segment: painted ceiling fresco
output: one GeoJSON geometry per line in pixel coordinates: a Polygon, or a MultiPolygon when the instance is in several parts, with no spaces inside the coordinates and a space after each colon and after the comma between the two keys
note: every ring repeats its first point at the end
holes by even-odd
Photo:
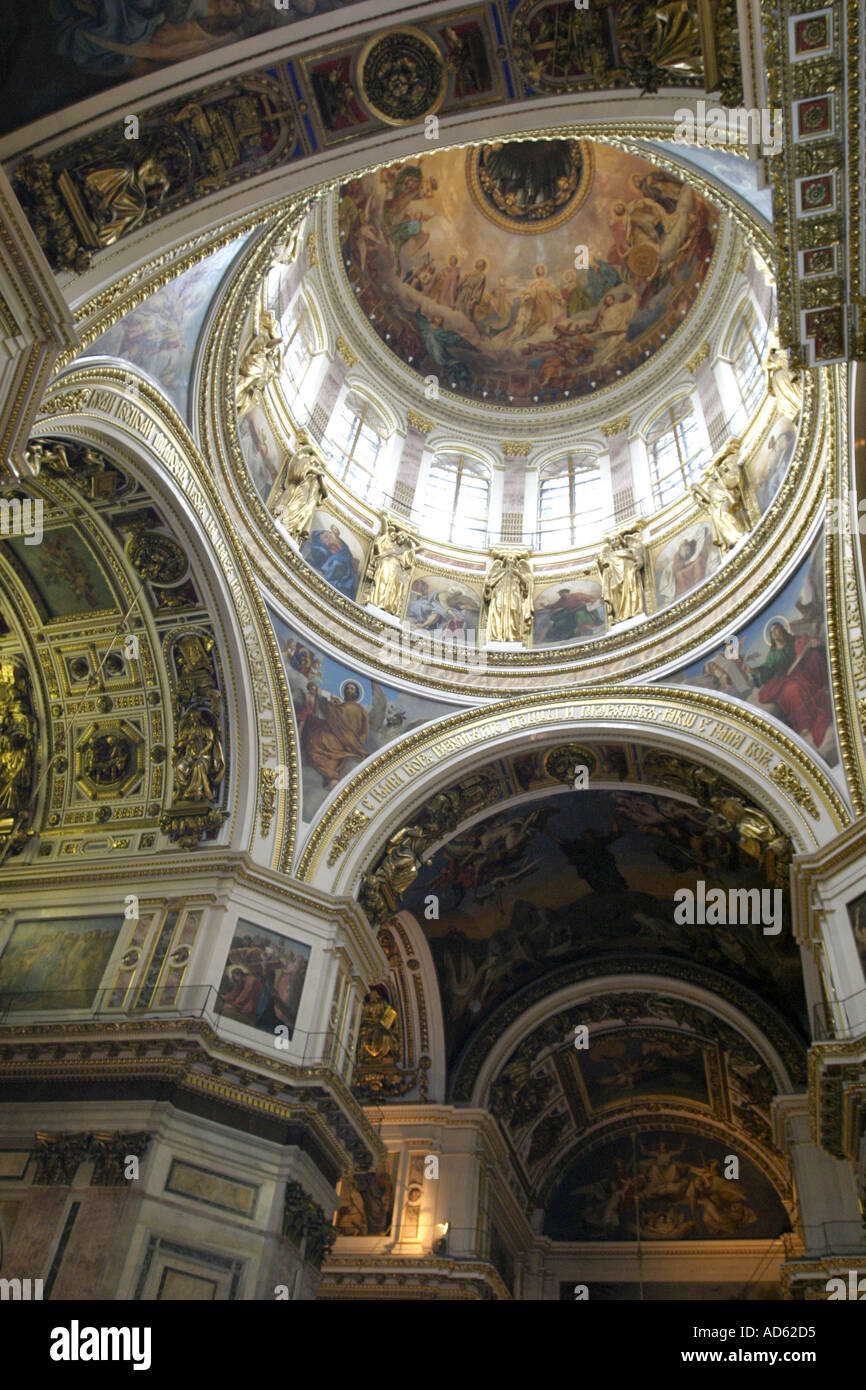
{"type": "Polygon", "coordinates": [[[247,239],[242,237],[213,253],[149,296],[85,349],[81,357],[109,356],[126,360],[148,375],[159,385],[182,416],[187,417],[190,376],[199,334],[220,281],[247,239]]]}
{"type": "Polygon", "coordinates": [[[198,57],[225,46],[327,11],[344,8],[354,0],[296,0],[277,6],[273,0],[137,0],[102,0],[96,5],[77,0],[38,0],[33,4],[10,7],[4,37],[7,56],[3,75],[4,101],[0,123],[2,133],[126,81],[150,76],[164,67],[198,57]]]}
{"type": "Polygon", "coordinates": [[[685,182],[635,157],[594,141],[521,141],[438,152],[349,181],[339,197],[341,251],[348,278],[362,309],[379,336],[405,364],[463,397],[519,406],[584,394],[635,369],[658,350],[694,304],[713,253],[720,215],[685,182]]]}
{"type": "Polygon", "coordinates": [[[771,1183],[755,1164],[740,1155],[739,1179],[731,1182],[724,1177],[729,1144],[715,1137],[659,1127],[619,1135],[579,1156],[566,1171],[547,1208],[544,1233],[558,1240],[697,1240],[772,1239],[791,1228],[787,1213],[771,1183]]]}
{"type": "Polygon", "coordinates": [[[427,934],[439,978],[449,1067],[454,1067],[464,1047],[502,1004],[548,977],[567,965],[592,958],[643,961],[658,957],[705,967],[754,991],[793,1021],[802,1023],[804,1007],[798,951],[786,921],[776,935],[764,934],[761,925],[679,925],[674,920],[676,890],[686,887],[696,892],[697,880],[725,888],[762,886],[767,881],[729,837],[713,828],[711,812],[662,795],[589,789],[548,796],[487,817],[440,848],[401,901],[427,934]],[[424,903],[430,893],[438,897],[439,919],[428,920],[424,903]]]}

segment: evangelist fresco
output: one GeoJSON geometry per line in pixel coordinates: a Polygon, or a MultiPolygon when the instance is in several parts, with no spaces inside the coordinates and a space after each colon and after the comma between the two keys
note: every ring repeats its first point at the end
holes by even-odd
{"type": "Polygon", "coordinates": [[[4,100],[0,133],[4,133],[128,80],[151,76],[167,65],[196,58],[210,51],[321,13],[342,9],[353,0],[295,0],[279,9],[272,0],[163,0],[101,0],[98,5],[72,0],[45,0],[9,11],[4,40],[10,59],[4,74],[4,100]]]}
{"type": "Polygon", "coordinates": [[[785,926],[775,935],[764,935],[761,925],[682,925],[674,922],[675,892],[702,879],[726,887],[763,887],[767,882],[732,838],[715,828],[712,812],[660,795],[589,789],[548,796],[487,818],[445,844],[422,869],[400,905],[411,913],[427,935],[439,979],[449,1064],[453,1064],[465,1043],[499,1005],[523,988],[579,960],[616,954],[671,956],[735,976],[802,1027],[804,1008],[798,950],[785,926]],[[438,898],[439,918],[430,921],[424,907],[429,894],[438,898]]]}
{"type": "Polygon", "coordinates": [[[282,451],[276,439],[266,414],[261,405],[255,403],[238,421],[238,435],[240,448],[255,488],[262,501],[266,503],[277,476],[282,451]]]}
{"type": "Polygon", "coordinates": [[[724,1178],[730,1144],[717,1139],[661,1127],[618,1136],[579,1156],[565,1172],[546,1210],[544,1234],[560,1241],[588,1241],[774,1239],[791,1228],[788,1215],[772,1184],[749,1158],[739,1155],[739,1178],[735,1183],[724,1178]]]}
{"type": "Polygon", "coordinates": [[[654,571],[657,603],[660,608],[672,603],[688,593],[719,567],[721,562],[719,548],[713,545],[711,527],[708,522],[696,521],[678,532],[676,536],[661,548],[654,560],[654,571]]]}
{"type": "Polygon", "coordinates": [[[293,702],[298,731],[302,769],[302,817],[310,822],[330,791],[366,758],[397,738],[427,722],[456,712],[460,707],[402,691],[355,672],[291,630],[281,618],[271,611],[271,618],[293,702]]]}
{"type": "Polygon", "coordinates": [[[0,1007],[7,1006],[12,1010],[88,1008],[92,1006],[123,922],[123,917],[91,917],[17,922],[0,958],[0,1007]]]}
{"type": "Polygon", "coordinates": [[[783,479],[794,451],[797,434],[796,426],[783,415],[777,415],[767,438],[750,461],[747,471],[762,513],[770,506],[783,479]]]}
{"type": "Polygon", "coordinates": [[[343,522],[339,522],[327,512],[316,512],[312,519],[310,537],[301,545],[301,555],[325,580],[347,598],[352,599],[356,597],[364,570],[365,560],[364,552],[358,540],[343,522]]]}
{"type": "Polygon", "coordinates": [[[277,1025],[287,1026],[290,1039],[296,1024],[310,952],[310,946],[243,920],[239,920],[227,955],[217,1001],[216,1010],[228,1018],[274,1035],[277,1025]]]}
{"type": "Polygon", "coordinates": [[[723,644],[715,652],[665,680],[667,684],[690,685],[727,694],[776,716],[833,767],[840,763],[830,683],[824,600],[824,547],[822,538],[796,576],[739,635],[736,650],[723,644]]]}
{"type": "Polygon", "coordinates": [[[476,641],[480,627],[481,591],[435,574],[425,573],[415,578],[412,584],[406,614],[406,623],[412,630],[440,634],[444,640],[476,641]]]}
{"type": "Polygon", "coordinates": [[[114,608],[115,602],[104,575],[93,554],[72,525],[46,532],[40,545],[28,545],[25,538],[8,538],[5,542],[31,580],[47,618],[57,618],[114,608]]]}
{"type": "Polygon", "coordinates": [[[246,240],[243,236],[190,268],[148,297],[84,350],[81,357],[110,356],[129,361],[157,382],[179,413],[187,420],[189,384],[196,344],[211,301],[225,272],[246,240]]]}
{"type": "Polygon", "coordinates": [[[521,406],[582,394],[628,373],[654,353],[684,317],[699,292],[713,252],[720,216],[686,183],[636,157],[598,143],[562,140],[512,143],[438,152],[349,181],[340,192],[340,237],[345,268],[360,305],[381,338],[405,362],[423,375],[433,374],[459,395],[521,406]]]}
{"type": "Polygon", "coordinates": [[[537,647],[557,645],[603,635],[607,626],[605,609],[601,594],[601,586],[596,580],[582,577],[577,580],[560,581],[539,591],[535,598],[533,624],[533,645],[537,647]]]}

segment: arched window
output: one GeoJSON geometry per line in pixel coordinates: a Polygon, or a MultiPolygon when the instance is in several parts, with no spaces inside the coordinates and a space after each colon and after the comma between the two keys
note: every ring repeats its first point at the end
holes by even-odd
{"type": "Polygon", "coordinates": [[[283,365],[288,388],[287,397],[294,414],[299,423],[307,423],[313,406],[302,394],[302,388],[315,352],[316,338],[310,308],[302,296],[298,297],[283,326],[283,365]]]}
{"type": "Polygon", "coordinates": [[[422,529],[432,537],[457,544],[486,549],[487,540],[490,486],[489,475],[481,463],[462,454],[437,454],[431,464],[422,511],[422,529]]]}
{"type": "Polygon", "coordinates": [[[748,300],[738,318],[738,322],[730,339],[729,354],[744,409],[750,418],[762,396],[764,383],[763,360],[768,330],[759,326],[758,318],[754,308],[748,300]]]}
{"type": "Polygon", "coordinates": [[[646,433],[654,497],[657,506],[662,507],[687,490],[709,460],[710,452],[690,399],[686,397],[667,407],[654,418],[646,433]]]}
{"type": "Polygon", "coordinates": [[[329,425],[327,435],[322,444],[322,449],[334,472],[360,499],[375,502],[381,498],[382,487],[376,473],[377,466],[385,441],[386,427],[370,402],[356,393],[348,392],[329,425]]]}
{"type": "Polygon", "coordinates": [[[549,550],[569,547],[578,543],[582,535],[594,530],[603,518],[603,502],[600,472],[598,462],[592,455],[569,453],[543,467],[539,491],[538,524],[541,548],[549,550]]]}

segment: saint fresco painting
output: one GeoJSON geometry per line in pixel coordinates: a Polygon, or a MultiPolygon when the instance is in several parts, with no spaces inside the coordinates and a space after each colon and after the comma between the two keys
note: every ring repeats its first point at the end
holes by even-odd
{"type": "Polygon", "coordinates": [[[734,888],[766,886],[761,872],[728,835],[721,835],[710,823],[713,812],[654,794],[587,789],[547,796],[492,815],[447,842],[422,869],[401,902],[427,936],[440,983],[449,1071],[467,1042],[499,1006],[549,976],[584,960],[623,953],[633,962],[644,956],[672,955],[732,976],[770,1001],[802,1030],[805,1010],[798,950],[788,931],[764,936],[760,925],[679,925],[674,922],[675,891],[703,879],[734,888]],[[439,918],[430,921],[424,911],[429,894],[439,897],[439,918]]]}
{"type": "Polygon", "coordinates": [[[773,1239],[790,1229],[789,1217],[771,1182],[746,1155],[739,1155],[739,1177],[735,1183],[724,1176],[731,1143],[703,1135],[663,1128],[618,1135],[579,1156],[566,1170],[548,1206],[543,1232],[556,1241],[635,1241],[773,1239]]]}
{"type": "Polygon", "coordinates": [[[822,538],[795,577],[738,636],[738,651],[723,647],[664,681],[669,684],[692,685],[729,695],[773,715],[797,734],[833,768],[839,761],[830,679],[824,603],[824,547],[822,538]]]}
{"type": "Polygon", "coordinates": [[[93,1004],[124,920],[122,916],[97,916],[93,917],[21,921],[16,923],[0,957],[0,1007],[6,1006],[12,1011],[90,1008],[93,1004]]]}
{"type": "Polygon", "coordinates": [[[238,421],[238,437],[241,451],[256,490],[262,501],[266,504],[278,473],[281,451],[265,411],[261,405],[256,402],[238,421]]]}
{"type": "Polygon", "coordinates": [[[316,512],[313,516],[310,535],[301,545],[301,555],[325,580],[347,598],[352,599],[356,597],[364,567],[364,553],[357,539],[344,524],[325,512],[316,512]]]}
{"type": "Polygon", "coordinates": [[[22,537],[8,537],[5,542],[29,577],[48,618],[56,618],[114,608],[115,602],[103,572],[88,547],[73,526],[64,526],[46,532],[40,545],[28,545],[22,537]]]}
{"type": "Polygon", "coordinates": [[[439,634],[443,640],[476,642],[480,626],[481,597],[478,591],[437,575],[427,573],[413,579],[406,614],[406,623],[412,630],[439,634]]]}
{"type": "Polygon", "coordinates": [[[855,941],[865,976],[866,976],[866,891],[847,904],[847,908],[855,941]]]}
{"type": "Polygon", "coordinates": [[[604,604],[601,595],[601,587],[597,580],[583,577],[576,580],[561,581],[538,592],[535,598],[533,621],[533,646],[550,646],[583,640],[604,634],[607,626],[604,604]]]}
{"type": "Polygon", "coordinates": [[[654,560],[655,587],[658,606],[663,607],[674,602],[694,588],[719,567],[721,562],[719,548],[713,545],[711,527],[707,522],[696,521],[677,533],[675,537],[660,549],[654,560]]]}
{"type": "Polygon", "coordinates": [[[290,1039],[295,1027],[311,950],[310,946],[243,920],[238,920],[227,956],[216,1004],[217,1011],[228,1018],[274,1035],[277,1025],[286,1026],[290,1039]]]}
{"type": "Polygon", "coordinates": [[[149,296],[85,349],[81,357],[110,356],[129,361],[157,383],[181,415],[187,419],[189,382],[196,345],[207,312],[221,279],[246,240],[242,237],[210,255],[149,296]]]}
{"type": "Polygon", "coordinates": [[[778,414],[775,419],[767,437],[750,462],[748,470],[749,477],[762,512],[766,511],[776,495],[794,451],[797,434],[796,426],[784,415],[778,414]]]}
{"type": "Polygon", "coordinates": [[[580,395],[623,376],[649,358],[683,319],[699,292],[713,254],[719,214],[684,181],[620,150],[586,141],[553,140],[509,143],[433,153],[353,179],[343,186],[340,205],[341,248],[349,282],[380,338],[409,366],[464,397],[520,406],[580,395]],[[577,246],[586,248],[585,257],[575,258],[577,246]]]}
{"type": "Polygon", "coordinates": [[[295,632],[276,613],[270,613],[292,699],[297,724],[302,768],[302,814],[305,821],[311,820],[331,790],[354,771],[360,762],[392,741],[427,722],[455,712],[460,707],[399,690],[350,669],[295,632]]]}

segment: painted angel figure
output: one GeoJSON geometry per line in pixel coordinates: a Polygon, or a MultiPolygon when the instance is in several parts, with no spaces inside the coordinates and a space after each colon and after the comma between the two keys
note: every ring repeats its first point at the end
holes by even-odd
{"type": "Polygon", "coordinates": [[[318,457],[306,433],[303,429],[298,435],[298,446],[289,464],[285,489],[274,510],[275,519],[285,528],[297,544],[309,538],[314,514],[328,494],[324,479],[324,465],[318,457]]]}
{"type": "Polygon", "coordinates": [[[643,575],[646,552],[637,530],[622,532],[607,539],[596,562],[601,581],[603,599],[613,622],[621,622],[643,614],[645,605],[643,575]]]}
{"type": "Polygon", "coordinates": [[[483,596],[487,605],[487,641],[514,643],[522,643],[531,629],[533,620],[532,575],[531,568],[525,555],[513,552],[493,550],[493,562],[486,578],[483,596]]]}

